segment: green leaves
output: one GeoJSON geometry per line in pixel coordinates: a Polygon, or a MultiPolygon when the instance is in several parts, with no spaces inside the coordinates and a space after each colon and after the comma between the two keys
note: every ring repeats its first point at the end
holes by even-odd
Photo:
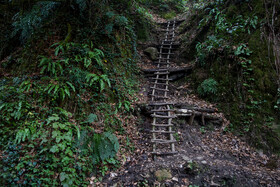
{"type": "Polygon", "coordinates": [[[31,136],[30,130],[28,128],[24,128],[26,129],[19,130],[16,135],[15,141],[13,141],[17,144],[21,143],[19,142],[24,142],[25,140],[31,136]]]}
{"type": "Polygon", "coordinates": [[[59,75],[62,75],[63,73],[63,71],[62,62],[66,62],[65,61],[61,61],[57,60],[58,61],[54,61],[50,58],[44,57],[43,56],[40,62],[39,67],[41,67],[42,68],[40,72],[42,74],[49,74],[51,76],[55,76],[55,77],[59,75]]]}
{"type": "Polygon", "coordinates": [[[247,46],[246,44],[241,44],[235,49],[234,53],[236,56],[243,55],[249,56],[252,52],[247,46]]]}
{"type": "Polygon", "coordinates": [[[103,74],[105,75],[98,76],[97,74],[93,74],[89,73],[88,75],[87,73],[86,80],[89,85],[90,86],[92,87],[93,86],[97,83],[99,83],[99,89],[101,93],[103,91],[105,87],[105,83],[107,83],[108,86],[111,87],[111,84],[109,79],[107,75],[103,74]]]}
{"type": "Polygon", "coordinates": [[[53,96],[51,97],[59,98],[63,101],[66,97],[66,95],[69,99],[71,96],[70,87],[72,91],[72,92],[76,92],[76,90],[74,86],[69,82],[68,81],[64,82],[59,82],[59,80],[56,81],[58,82],[54,82],[54,80],[52,83],[48,84],[44,90],[47,94],[53,96]]]}
{"type": "Polygon", "coordinates": [[[82,123],[89,123],[90,124],[96,121],[97,120],[97,116],[98,115],[94,114],[91,113],[88,117],[86,121],[82,123]]]}
{"type": "Polygon", "coordinates": [[[217,88],[218,84],[214,79],[210,78],[205,80],[204,80],[198,88],[197,90],[199,95],[202,96],[212,96],[216,94],[217,92],[217,88]]]}

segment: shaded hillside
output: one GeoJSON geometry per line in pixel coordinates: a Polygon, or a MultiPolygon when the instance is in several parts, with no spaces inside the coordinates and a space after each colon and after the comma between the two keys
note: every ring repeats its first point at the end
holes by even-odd
{"type": "Polygon", "coordinates": [[[239,177],[236,184],[262,185],[263,181],[268,184],[279,184],[277,156],[269,153],[279,153],[279,118],[280,106],[279,73],[279,2],[273,1],[243,0],[228,1],[214,0],[205,1],[197,0],[118,0],[114,1],[98,0],[93,1],[85,0],[14,0],[10,1],[2,0],[0,8],[0,137],[0,186],[87,186],[91,184],[124,184],[141,186],[156,185],[161,182],[167,185],[212,185],[216,183],[234,185],[235,177],[239,177]],[[139,66],[153,68],[154,62],[144,53],[145,47],[153,47],[156,52],[163,36],[162,28],[170,18],[180,22],[180,28],[176,28],[177,51],[172,66],[175,70],[170,88],[171,99],[184,105],[196,105],[211,108],[213,120],[205,120],[204,113],[192,120],[194,126],[185,118],[176,119],[175,137],[178,141],[178,154],[174,157],[163,157],[155,162],[151,159],[151,144],[149,135],[150,115],[145,109],[148,100],[149,88],[139,66]],[[161,180],[154,173],[165,167],[169,171],[168,178],[161,180]],[[262,150],[257,151],[242,141],[244,137],[255,147],[265,150],[268,154],[264,155],[262,150]],[[178,67],[184,71],[176,72],[178,67]],[[249,176],[241,176],[240,172],[249,176]],[[199,154],[204,154],[202,160],[199,154]]]}
{"type": "Polygon", "coordinates": [[[195,66],[195,71],[192,75],[193,88],[200,96],[218,104],[219,108],[223,111],[231,122],[228,130],[237,132],[241,135],[248,138],[249,142],[258,147],[268,150],[279,152],[279,110],[279,52],[276,51],[279,49],[279,2],[275,1],[262,1],[253,0],[249,1],[215,1],[207,3],[194,3],[183,26],[181,28],[181,37],[183,44],[181,51],[181,56],[187,60],[193,62],[195,66]]]}
{"type": "Polygon", "coordinates": [[[141,37],[141,32],[136,32],[135,27],[145,26],[149,28],[149,19],[150,15],[141,1],[89,1],[85,0],[65,1],[24,1],[1,1],[0,26],[0,72],[1,78],[0,103],[1,167],[0,184],[4,186],[17,184],[22,185],[48,185],[80,186],[88,184],[88,177],[95,175],[103,175],[120,164],[115,154],[128,146],[129,138],[120,136],[126,132],[126,125],[135,122],[134,118],[130,117],[133,110],[131,104],[135,99],[134,94],[137,90],[137,79],[138,69],[136,65],[138,58],[136,47],[137,38],[141,37]]]}

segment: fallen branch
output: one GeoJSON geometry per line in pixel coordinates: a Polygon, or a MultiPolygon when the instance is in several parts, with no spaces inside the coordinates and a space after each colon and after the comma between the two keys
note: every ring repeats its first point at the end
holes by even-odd
{"type": "MultiPolygon", "coordinates": [[[[223,121],[224,120],[220,117],[210,114],[208,113],[214,113],[215,111],[215,109],[207,109],[195,107],[192,107],[192,109],[177,109],[176,112],[176,116],[179,117],[190,117],[189,120],[189,125],[192,125],[195,117],[201,117],[201,120],[204,127],[205,123],[206,125],[205,120],[214,120],[218,122],[218,123],[222,123],[223,121]],[[204,112],[197,111],[198,110],[200,110],[204,112]],[[210,112],[205,112],[205,111],[209,111],[210,112]],[[195,110],[196,108],[196,111],[195,110]]],[[[191,108],[190,106],[189,108],[191,108]]]]}
{"type": "Polygon", "coordinates": [[[176,107],[181,109],[178,110],[192,110],[201,112],[212,113],[218,112],[218,110],[217,109],[209,108],[204,108],[198,107],[187,105],[183,103],[177,103],[173,105],[176,107]]]}

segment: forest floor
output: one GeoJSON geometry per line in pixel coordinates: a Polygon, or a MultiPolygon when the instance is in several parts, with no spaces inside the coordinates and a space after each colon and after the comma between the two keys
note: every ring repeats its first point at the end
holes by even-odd
{"type": "MultiPolygon", "coordinates": [[[[186,118],[182,117],[175,121],[175,127],[177,143],[174,145],[178,154],[171,156],[159,157],[155,160],[152,159],[152,146],[150,142],[151,138],[151,119],[147,114],[138,116],[139,123],[130,127],[129,136],[134,149],[132,154],[122,157],[122,166],[117,170],[106,175],[102,182],[94,184],[98,186],[198,186],[280,186],[280,171],[279,162],[275,155],[265,155],[262,150],[257,150],[249,145],[246,141],[234,135],[225,129],[229,122],[224,118],[222,113],[214,113],[223,119],[223,123],[219,125],[206,120],[206,126],[202,126],[200,119],[195,119],[193,125],[188,125],[186,118]]],[[[215,109],[215,105],[202,100],[192,94],[191,88],[188,82],[184,81],[176,81],[170,85],[170,97],[172,102],[176,102],[185,103],[189,105],[215,109]]],[[[152,61],[143,53],[143,49],[153,43],[159,43],[160,35],[157,42],[154,41],[145,43],[139,43],[139,52],[141,56],[141,61],[139,65],[141,69],[150,69],[155,68],[152,61]]],[[[144,105],[148,103],[149,80],[143,77],[142,86],[138,95],[138,101],[134,106],[144,105]]],[[[160,18],[154,15],[156,22],[165,22],[166,20],[160,18]]],[[[171,67],[183,67],[176,63],[172,63],[171,67]]],[[[184,67],[190,67],[191,63],[184,63],[184,67]]]]}

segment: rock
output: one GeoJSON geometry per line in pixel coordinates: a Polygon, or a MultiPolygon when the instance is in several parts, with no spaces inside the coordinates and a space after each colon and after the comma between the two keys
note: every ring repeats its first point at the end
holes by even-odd
{"type": "Polygon", "coordinates": [[[112,173],[114,172],[110,173],[110,177],[113,178],[117,177],[117,173],[112,173]]]}
{"type": "Polygon", "coordinates": [[[144,52],[145,53],[149,56],[150,59],[154,61],[158,59],[158,50],[155,48],[153,47],[149,47],[145,49],[144,52]]]}
{"type": "Polygon", "coordinates": [[[157,170],[155,173],[155,175],[157,179],[159,182],[167,180],[167,179],[171,179],[172,177],[171,173],[165,169],[161,170],[157,170]]]}
{"type": "Polygon", "coordinates": [[[182,157],[183,160],[188,161],[192,161],[192,159],[184,155],[182,157]]]}
{"type": "Polygon", "coordinates": [[[204,160],[200,162],[203,164],[206,165],[207,163],[208,162],[204,160]]]}
{"type": "Polygon", "coordinates": [[[199,160],[202,160],[203,158],[204,157],[200,156],[195,159],[199,160]]]}
{"type": "Polygon", "coordinates": [[[179,181],[177,177],[173,177],[172,180],[178,182],[179,181]]]}

